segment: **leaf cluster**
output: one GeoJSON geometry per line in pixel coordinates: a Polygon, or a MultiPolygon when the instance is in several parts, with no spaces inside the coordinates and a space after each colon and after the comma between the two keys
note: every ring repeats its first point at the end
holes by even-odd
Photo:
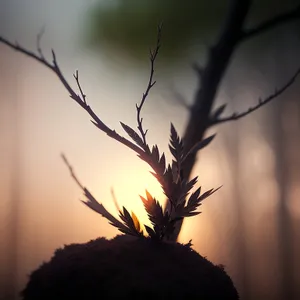
{"type": "Polygon", "coordinates": [[[121,122],[121,126],[128,135],[132,141],[122,136],[102,121],[87,102],[87,98],[80,83],[78,70],[74,75],[79,92],[76,92],[68,82],[60,68],[54,50],[52,50],[52,61],[48,61],[45,57],[40,47],[40,36],[38,36],[37,45],[38,54],[28,50],[16,43],[14,44],[0,36],[0,41],[9,47],[30,57],[42,64],[55,73],[73,100],[78,104],[90,115],[92,123],[99,129],[113,139],[134,151],[140,158],[150,166],[152,175],[158,180],[171,207],[163,209],[160,203],[146,190],[146,197],[140,196],[152,225],[151,227],[141,224],[137,217],[132,211],[131,215],[125,207],[121,209],[117,208],[119,212],[119,218],[114,217],[102,204],[97,201],[87,188],[82,185],[74,173],[71,166],[64,155],[61,155],[75,181],[83,191],[87,200],[82,202],[87,206],[107,219],[111,225],[115,226],[120,231],[125,234],[141,237],[148,235],[150,238],[158,240],[168,239],[172,234],[175,228],[175,223],[186,217],[194,216],[199,213],[197,209],[201,204],[203,200],[215,192],[216,190],[212,189],[202,194],[200,193],[201,189],[199,187],[193,194],[191,191],[197,181],[197,177],[189,180],[183,176],[183,171],[185,161],[189,155],[198,151],[207,146],[214,139],[213,135],[197,143],[189,149],[185,147],[183,140],[180,138],[173,124],[171,124],[169,148],[173,158],[171,163],[166,163],[166,158],[164,153],[160,152],[157,145],[149,145],[146,138],[147,132],[143,127],[143,119],[140,113],[151,90],[156,83],[153,79],[154,75],[154,65],[160,49],[161,31],[162,27],[161,23],[158,28],[156,47],[150,51],[150,74],[148,83],[145,91],[139,104],[136,104],[137,116],[137,130],[121,122]]]}
{"type": "Polygon", "coordinates": [[[171,165],[166,163],[165,153],[160,153],[157,145],[153,145],[152,148],[143,139],[139,133],[129,126],[121,122],[121,126],[137,146],[141,148],[140,154],[138,154],[139,158],[146,162],[152,169],[151,173],[159,182],[170,204],[170,209],[163,209],[162,205],[146,189],[145,196],[140,196],[152,226],[142,225],[136,216],[132,211],[131,215],[124,206],[123,211],[119,211],[120,221],[110,215],[101,211],[95,201],[89,193],[85,193],[90,202],[85,202],[88,206],[99,213],[110,221],[110,224],[116,227],[122,232],[126,234],[142,237],[146,234],[151,238],[157,240],[169,239],[174,230],[176,222],[186,217],[194,216],[200,213],[197,209],[202,203],[202,201],[214,193],[218,189],[211,189],[201,194],[201,187],[197,188],[192,194],[191,191],[197,182],[198,177],[188,180],[183,177],[183,171],[182,167],[187,157],[195,151],[198,151],[206,146],[213,140],[214,136],[208,137],[188,150],[184,147],[184,143],[180,138],[173,124],[171,123],[169,148],[173,157],[171,165]],[[144,234],[142,226],[146,229],[144,234]]]}
{"type": "Polygon", "coordinates": [[[98,203],[88,190],[80,185],[83,188],[88,201],[83,203],[109,220],[110,224],[116,227],[123,233],[141,237],[147,235],[151,238],[157,240],[168,239],[172,234],[175,228],[175,223],[186,217],[195,216],[201,212],[196,211],[203,201],[217,190],[213,189],[201,194],[201,187],[191,194],[191,191],[197,182],[197,177],[190,179],[184,178],[183,170],[184,164],[189,155],[197,152],[207,146],[213,139],[215,135],[210,136],[197,143],[189,149],[185,147],[183,140],[180,138],[173,124],[171,122],[169,148],[173,158],[170,164],[166,162],[166,158],[164,153],[160,152],[157,145],[150,146],[147,142],[146,136],[148,131],[143,129],[143,118],[141,118],[141,111],[148,95],[150,91],[156,82],[153,80],[154,70],[154,64],[160,49],[161,29],[163,25],[159,25],[155,50],[150,50],[150,60],[151,66],[149,80],[145,91],[139,104],[136,104],[137,116],[137,130],[122,122],[119,123],[132,141],[128,140],[109,128],[97,117],[91,112],[84,95],[78,79],[78,72],[75,76],[82,98],[77,100],[81,103],[94,119],[93,123],[100,129],[119,142],[127,146],[136,152],[139,158],[148,164],[151,169],[151,174],[158,180],[169,203],[169,208],[163,209],[159,201],[152,196],[146,189],[146,196],[140,196],[152,226],[142,225],[134,213],[130,214],[124,206],[122,210],[118,208],[120,220],[116,219],[105,209],[103,205],[98,203]]]}
{"type": "MultiPolygon", "coordinates": [[[[103,122],[87,102],[87,98],[80,83],[78,71],[73,75],[79,91],[74,90],[65,77],[58,63],[54,50],[51,51],[52,60],[46,59],[40,46],[41,33],[37,38],[37,53],[29,50],[0,36],[0,43],[37,61],[52,71],[60,81],[71,98],[90,115],[92,123],[99,129],[113,139],[134,151],[137,155],[151,167],[151,172],[159,182],[170,205],[167,209],[163,209],[159,202],[146,190],[146,197],[140,196],[153,227],[144,225],[146,232],[143,231],[143,226],[132,211],[131,215],[126,208],[119,209],[119,220],[106,210],[78,180],[64,155],[63,158],[69,169],[72,177],[84,192],[87,200],[82,202],[93,210],[100,214],[123,233],[141,237],[147,234],[152,238],[157,240],[168,239],[174,230],[176,223],[184,218],[200,214],[197,210],[204,199],[212,195],[218,189],[211,189],[201,194],[201,186],[193,192],[192,191],[197,182],[197,177],[190,179],[184,173],[185,163],[190,154],[194,154],[208,145],[214,139],[215,134],[199,141],[189,148],[185,146],[184,142],[179,136],[173,124],[171,123],[169,149],[173,157],[171,163],[167,163],[165,154],[160,152],[157,145],[150,146],[146,141],[147,130],[143,129],[141,111],[151,89],[157,83],[153,80],[154,70],[154,64],[160,49],[161,31],[163,26],[159,25],[155,50],[150,50],[150,72],[149,81],[140,103],[136,105],[137,113],[137,131],[121,122],[121,125],[132,141],[122,136],[103,122]]],[[[292,85],[300,74],[299,67],[290,79],[273,93],[263,99],[259,99],[258,104],[241,113],[234,113],[226,117],[222,117],[227,104],[222,105],[214,110],[205,112],[206,125],[205,130],[211,126],[229,121],[237,120],[253,112],[278,97],[292,85]]],[[[299,19],[300,8],[298,4],[294,9],[263,22],[252,28],[242,28],[242,21],[238,33],[230,32],[231,25],[224,32],[235,37],[228,45],[236,46],[240,42],[288,21],[299,19]]],[[[210,72],[218,61],[219,55],[229,58],[232,53],[222,53],[224,39],[222,34],[220,39],[211,50],[212,58],[205,67],[196,66],[196,70],[201,80],[210,72]]],[[[240,7],[249,8],[250,3],[235,1],[235,5],[231,9],[234,13],[240,11],[240,7]]],[[[213,98],[208,97],[204,107],[210,107],[213,103],[213,98]]],[[[171,4],[175,8],[184,5],[181,0],[171,4]]],[[[150,6],[154,3],[159,4],[163,1],[148,1],[150,6]]],[[[142,13],[145,24],[150,29],[149,24],[142,13]]],[[[144,35],[144,30],[137,26],[137,30],[144,35]]],[[[137,36],[132,33],[132,26],[130,26],[130,36],[137,36]]],[[[218,71],[221,75],[226,64],[218,71]]],[[[198,10],[192,10],[193,15],[195,11],[199,20],[198,10]]],[[[139,9],[144,9],[144,5],[139,5],[139,9]]],[[[185,45],[180,37],[180,45],[185,45]]],[[[128,9],[127,4],[121,8],[128,9]]],[[[177,10],[182,18],[181,10],[177,10]]],[[[185,22],[179,22],[180,27],[185,22]]],[[[200,99],[196,97],[196,103],[200,99]]],[[[169,9],[169,5],[165,6],[169,9]]]]}

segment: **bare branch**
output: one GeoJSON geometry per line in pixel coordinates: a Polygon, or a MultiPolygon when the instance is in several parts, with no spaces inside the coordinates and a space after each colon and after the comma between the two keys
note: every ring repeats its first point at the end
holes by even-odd
{"type": "MultiPolygon", "coordinates": [[[[234,52],[239,42],[241,29],[243,28],[245,19],[249,11],[252,0],[229,0],[228,10],[216,42],[209,50],[207,62],[203,71],[203,75],[198,85],[193,104],[193,108],[190,112],[190,116],[187,123],[183,139],[186,149],[191,149],[195,144],[203,139],[209,126],[210,116],[219,86],[234,52]]],[[[190,178],[192,170],[196,161],[197,153],[193,153],[186,159],[184,164],[182,167],[184,180],[190,178]]],[[[173,241],[177,240],[182,225],[182,221],[178,221],[175,225],[175,230],[170,239],[173,241]]]]}
{"type": "Polygon", "coordinates": [[[241,113],[233,113],[231,116],[223,118],[219,118],[214,120],[211,120],[210,126],[230,121],[235,121],[250,114],[273,100],[278,97],[286,91],[295,81],[297,77],[300,73],[300,67],[294,74],[280,89],[276,89],[275,92],[266,98],[262,100],[263,99],[259,99],[258,104],[253,107],[250,107],[248,110],[241,113]]]}
{"type": "Polygon", "coordinates": [[[142,98],[140,104],[136,104],[137,114],[137,121],[138,125],[137,127],[141,134],[144,143],[146,146],[146,137],[147,131],[144,131],[142,124],[143,119],[140,116],[142,108],[147,97],[152,87],[155,85],[156,81],[153,81],[154,70],[154,66],[156,58],[158,54],[160,48],[162,25],[161,23],[158,27],[157,41],[155,49],[153,50],[150,49],[150,63],[151,67],[150,71],[150,75],[147,87],[145,92],[143,93],[142,98]]]}
{"type": "Polygon", "coordinates": [[[122,211],[121,210],[116,197],[114,191],[113,187],[112,189],[111,187],[111,193],[114,204],[118,212],[122,211]]]}
{"type": "Polygon", "coordinates": [[[219,106],[216,110],[212,112],[210,118],[212,119],[210,120],[215,120],[219,118],[223,113],[226,108],[227,104],[222,104],[224,105],[219,106]]]}
{"type": "Polygon", "coordinates": [[[16,51],[25,54],[25,55],[34,59],[43,64],[52,70],[52,65],[43,58],[28,50],[19,46],[19,45],[16,41],[15,44],[14,44],[1,36],[0,37],[0,43],[2,43],[16,51]]]}
{"type": "Polygon", "coordinates": [[[79,81],[79,73],[77,69],[75,74],[73,74],[73,75],[76,81],[76,82],[81,94],[81,97],[85,104],[87,104],[86,101],[86,96],[83,91],[83,90],[79,81]]]}
{"type": "Polygon", "coordinates": [[[71,176],[82,190],[84,190],[84,187],[83,186],[78,179],[74,172],[72,167],[68,161],[65,155],[62,152],[61,156],[63,160],[67,166],[70,172],[71,176]]]}
{"type": "MultiPolygon", "coordinates": [[[[153,81],[154,65],[160,46],[160,42],[162,26],[160,25],[158,29],[157,45],[154,51],[151,51],[150,62],[151,60],[151,71],[148,85],[146,91],[143,95],[140,105],[137,105],[137,116],[139,128],[142,135],[140,144],[136,144],[121,136],[114,130],[108,127],[96,114],[86,102],[85,95],[80,85],[78,71],[74,75],[80,94],[76,93],[63,75],[58,63],[54,50],[52,50],[52,62],[50,62],[44,58],[18,45],[12,43],[0,36],[0,43],[2,43],[13,49],[30,57],[44,65],[54,72],[68,92],[71,98],[77,102],[92,118],[91,122],[102,131],[106,133],[110,137],[121,143],[136,152],[138,156],[148,164],[158,174],[160,174],[160,165],[153,162],[148,152],[150,151],[148,146],[145,142],[146,131],[142,128],[142,120],[140,116],[141,110],[150,90],[156,82],[153,81]]],[[[134,141],[137,142],[137,138],[134,131],[124,124],[122,126],[134,141]]]]}
{"type": "Polygon", "coordinates": [[[89,190],[82,185],[77,178],[74,172],[72,167],[64,154],[60,154],[63,160],[67,166],[70,172],[72,177],[83,191],[88,200],[89,201],[81,201],[90,208],[104,217],[109,221],[110,221],[110,224],[116,227],[122,232],[127,232],[128,234],[132,234],[128,228],[111,214],[110,214],[102,204],[97,201],[89,191],[89,190]]]}
{"type": "Polygon", "coordinates": [[[45,32],[45,26],[43,26],[41,30],[37,36],[37,50],[41,58],[45,60],[41,47],[41,39],[43,35],[45,32]]]}
{"type": "Polygon", "coordinates": [[[58,64],[54,50],[52,50],[52,64],[48,61],[42,56],[28,50],[20,46],[16,43],[14,44],[0,36],[0,42],[17,51],[26,55],[27,56],[32,58],[47,67],[55,73],[65,88],[68,92],[71,98],[77,102],[92,118],[92,123],[97,127],[104,132],[109,136],[114,139],[128,147],[140,155],[143,153],[143,150],[125,138],[119,135],[116,131],[111,129],[105,124],[101,120],[92,109],[85,101],[85,96],[80,86],[78,77],[78,73],[76,73],[78,79],[75,78],[79,87],[81,95],[77,94],[70,85],[62,73],[58,64]]]}
{"type": "Polygon", "coordinates": [[[241,41],[252,37],[258,34],[260,34],[275,27],[294,20],[299,19],[300,19],[300,5],[294,9],[287,12],[279,15],[260,24],[253,28],[249,29],[244,29],[241,35],[240,40],[241,41]]]}

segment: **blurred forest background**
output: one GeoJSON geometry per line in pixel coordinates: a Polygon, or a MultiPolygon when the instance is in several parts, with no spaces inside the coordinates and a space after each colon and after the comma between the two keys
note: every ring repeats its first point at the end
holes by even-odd
{"type": "MultiPolygon", "coordinates": [[[[66,154],[80,179],[109,210],[115,211],[110,192],[112,186],[121,205],[125,205],[143,219],[146,215],[138,197],[146,188],[163,202],[163,195],[146,166],[131,152],[98,131],[80,107],[72,102],[56,77],[44,67],[0,44],[0,132],[1,136],[0,151],[0,299],[16,299],[18,291],[26,284],[27,274],[50,258],[55,249],[69,243],[82,243],[100,236],[113,237],[117,232],[103,219],[80,204],[81,192],[74,183],[60,157],[61,151],[66,154]]],[[[139,102],[149,76],[149,47],[155,44],[156,25],[161,18],[164,22],[161,52],[156,65],[156,85],[146,103],[143,113],[145,125],[149,130],[149,142],[158,144],[160,150],[167,153],[170,120],[182,134],[188,119],[188,111],[178,99],[179,94],[191,105],[198,82],[191,65],[195,61],[205,64],[208,48],[218,35],[229,1],[161,1],[107,0],[97,1],[67,0],[0,0],[0,35],[35,51],[37,34],[45,27],[42,45],[45,55],[50,56],[50,48],[55,49],[59,63],[67,78],[72,82],[72,74],[78,69],[88,102],[105,122],[121,133],[119,121],[135,127],[135,103],[139,102]]],[[[300,162],[300,79],[282,96],[241,120],[222,124],[210,130],[218,135],[211,145],[200,153],[193,175],[199,175],[199,183],[206,189],[223,185],[222,189],[203,204],[200,216],[185,221],[180,237],[180,243],[193,239],[194,248],[213,262],[225,265],[243,299],[269,299],[276,300],[300,298],[300,162]]],[[[300,65],[300,21],[287,23],[248,40],[238,47],[220,86],[215,105],[227,103],[225,115],[246,110],[272,93],[289,79],[300,65]]],[[[246,24],[251,26],[299,5],[299,1],[291,0],[282,1],[258,0],[254,2],[246,24]]]]}

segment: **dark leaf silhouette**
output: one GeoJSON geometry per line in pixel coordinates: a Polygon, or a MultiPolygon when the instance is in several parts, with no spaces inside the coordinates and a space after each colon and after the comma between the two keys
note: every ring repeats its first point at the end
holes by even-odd
{"type": "Polygon", "coordinates": [[[153,225],[158,225],[156,226],[162,227],[164,224],[164,216],[163,212],[162,207],[156,199],[152,197],[152,196],[146,189],[146,198],[145,198],[141,196],[140,197],[143,202],[146,211],[147,211],[149,218],[149,219],[153,225]]]}
{"type": "Polygon", "coordinates": [[[137,231],[137,232],[142,233],[142,231],[140,223],[136,215],[132,212],[131,217],[133,221],[135,228],[137,231]]]}
{"type": "MultiPolygon", "coordinates": [[[[200,80],[202,93],[197,93],[191,109],[197,108],[189,118],[187,128],[190,128],[198,123],[198,118],[203,116],[203,124],[196,128],[196,137],[190,138],[189,133],[181,140],[172,122],[169,147],[173,159],[171,164],[166,164],[165,154],[160,155],[157,145],[150,148],[146,141],[147,130],[143,128],[141,113],[142,108],[155,82],[154,77],[154,64],[160,48],[161,33],[162,25],[158,26],[156,47],[150,51],[150,74],[147,86],[140,103],[136,105],[137,113],[137,127],[140,134],[127,125],[121,122],[123,128],[134,142],[128,140],[106,125],[87,103],[86,96],[79,81],[78,70],[74,75],[78,90],[75,91],[64,76],[59,65],[54,51],[52,50],[52,60],[46,60],[40,47],[38,38],[37,53],[31,51],[0,36],[0,43],[33,59],[53,71],[63,85],[70,97],[86,111],[91,118],[92,123],[111,138],[131,149],[152,168],[152,173],[161,185],[168,201],[172,203],[171,209],[175,209],[175,216],[163,211],[161,205],[146,191],[146,198],[141,197],[154,229],[145,227],[149,235],[161,239],[172,232],[175,223],[185,216],[192,216],[198,214],[195,210],[200,206],[202,201],[219,189],[211,189],[200,196],[200,187],[187,200],[187,196],[197,181],[197,177],[188,181],[193,166],[195,162],[195,157],[191,156],[208,145],[216,135],[203,139],[207,130],[213,125],[229,121],[237,120],[255,111],[279,96],[283,93],[293,84],[300,73],[299,67],[290,79],[273,93],[263,100],[259,100],[256,105],[240,113],[235,113],[227,117],[221,117],[227,105],[222,105],[212,112],[211,108],[214,104],[216,92],[237,45],[251,37],[270,29],[280,24],[299,18],[299,6],[292,10],[265,21],[255,27],[245,28],[245,21],[251,5],[251,1],[234,1],[228,12],[222,33],[211,51],[209,51],[210,57],[206,66],[201,67],[197,65],[196,70],[200,80]],[[190,149],[185,149],[183,140],[189,139],[187,144],[193,143],[195,145],[190,149]],[[182,167],[188,157],[190,160],[183,172],[182,167]]],[[[109,220],[110,224],[127,234],[142,236],[141,224],[133,212],[131,216],[125,208],[119,214],[124,224],[111,215],[92,195],[87,189],[82,186],[74,174],[70,166],[66,161],[72,176],[84,192],[88,200],[82,202],[87,206],[109,220]]]]}
{"type": "Polygon", "coordinates": [[[129,213],[125,207],[123,207],[123,211],[124,212],[120,211],[120,217],[124,223],[127,227],[126,229],[128,234],[136,236],[141,236],[143,235],[141,229],[140,231],[140,226],[139,222],[134,214],[132,215],[137,219],[135,220],[131,217],[129,213]]]}
{"type": "Polygon", "coordinates": [[[191,181],[186,182],[186,180],[182,182],[182,185],[181,190],[182,196],[186,196],[194,186],[197,182],[198,180],[198,176],[197,176],[190,180],[191,181]]]}
{"type": "Polygon", "coordinates": [[[199,187],[195,192],[191,194],[188,200],[187,204],[187,208],[192,208],[196,209],[199,204],[200,206],[199,197],[201,191],[201,187],[199,187]]]}
{"type": "Polygon", "coordinates": [[[144,225],[145,228],[150,237],[154,239],[158,238],[158,236],[153,229],[146,225],[144,225]]]}
{"type": "Polygon", "coordinates": [[[158,162],[159,164],[159,151],[157,145],[154,145],[152,148],[152,158],[154,162],[158,162]]]}
{"type": "Polygon", "coordinates": [[[216,109],[212,116],[212,119],[215,120],[219,118],[224,111],[227,105],[228,104],[224,104],[222,105],[216,109]]]}
{"type": "Polygon", "coordinates": [[[144,148],[144,143],[143,141],[137,132],[127,125],[121,122],[120,123],[121,125],[126,132],[137,145],[143,148],[144,148]]]}
{"type": "Polygon", "coordinates": [[[205,147],[210,144],[210,143],[214,138],[217,135],[215,134],[213,135],[212,135],[195,144],[188,152],[185,156],[184,155],[183,161],[186,160],[187,157],[193,153],[197,153],[197,152],[205,147]]]}
{"type": "Polygon", "coordinates": [[[211,189],[200,196],[200,199],[199,197],[200,201],[201,201],[210,196],[221,188],[223,186],[221,186],[215,189],[211,189]]]}
{"type": "Polygon", "coordinates": [[[216,189],[211,189],[200,195],[201,191],[201,187],[199,187],[196,191],[191,194],[187,202],[186,206],[182,207],[184,206],[181,204],[177,206],[177,211],[176,209],[177,214],[181,216],[186,217],[194,216],[200,213],[200,212],[195,211],[201,204],[202,201],[217,191],[220,187],[216,189]]]}
{"type": "Polygon", "coordinates": [[[183,156],[184,149],[182,140],[179,137],[175,128],[173,124],[171,122],[171,129],[170,142],[169,147],[170,151],[175,159],[175,160],[180,166],[183,156]]]}
{"type": "Polygon", "coordinates": [[[195,216],[201,213],[202,212],[196,212],[198,211],[194,212],[187,212],[183,214],[183,217],[190,217],[195,216]]]}
{"type": "Polygon", "coordinates": [[[116,227],[121,231],[127,231],[127,230],[126,226],[117,219],[107,211],[103,205],[98,202],[88,190],[89,189],[84,188],[84,191],[85,195],[88,199],[88,201],[81,201],[91,209],[98,213],[104,217],[108,220],[109,220],[110,224],[116,227]]]}
{"type": "Polygon", "coordinates": [[[160,172],[163,173],[165,172],[166,164],[165,154],[163,153],[159,161],[160,172]]]}
{"type": "MultiPolygon", "coordinates": [[[[197,177],[189,181],[184,177],[182,167],[185,158],[191,153],[196,152],[209,144],[214,136],[205,139],[198,143],[187,153],[183,141],[179,136],[173,124],[171,122],[169,148],[173,158],[172,162],[168,164],[164,153],[160,152],[156,144],[151,147],[147,144],[146,137],[147,131],[143,127],[143,119],[141,116],[142,109],[150,91],[155,84],[154,75],[154,64],[160,48],[161,26],[159,26],[156,47],[150,51],[150,60],[151,66],[149,80],[145,91],[142,96],[141,102],[136,105],[137,113],[137,126],[139,133],[129,126],[120,121],[120,125],[132,140],[125,138],[106,125],[87,103],[87,98],[79,81],[79,74],[77,70],[74,76],[79,92],[75,91],[65,78],[60,68],[56,58],[55,52],[52,49],[52,61],[47,61],[40,48],[38,46],[38,54],[27,50],[0,37],[0,41],[15,50],[23,53],[41,63],[54,72],[62,83],[65,88],[72,99],[84,109],[89,115],[93,124],[111,138],[131,149],[144,161],[152,168],[151,173],[159,182],[167,199],[171,204],[171,209],[164,211],[158,201],[146,190],[146,198],[140,196],[143,202],[149,218],[154,228],[144,225],[149,237],[161,240],[171,235],[177,222],[181,221],[183,217],[199,214],[195,212],[201,201],[211,195],[216,190],[210,190],[200,196],[200,188],[191,195],[188,201],[186,199],[190,191],[197,181],[197,177]]],[[[83,191],[88,200],[82,202],[87,206],[107,219],[109,223],[125,234],[143,237],[143,232],[140,222],[134,213],[130,214],[124,206],[119,212],[120,221],[107,211],[103,205],[98,202],[86,188],[81,185],[64,155],[63,158],[70,171],[71,175],[83,191]]],[[[215,116],[220,116],[226,106],[222,106],[216,110],[215,116]]]]}
{"type": "Polygon", "coordinates": [[[177,184],[179,179],[180,179],[180,168],[177,162],[173,160],[172,161],[172,169],[173,181],[176,185],[177,184]]]}

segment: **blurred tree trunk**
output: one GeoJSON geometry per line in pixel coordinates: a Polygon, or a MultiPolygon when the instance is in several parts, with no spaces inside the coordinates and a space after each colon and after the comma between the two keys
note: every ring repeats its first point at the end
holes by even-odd
{"type": "MultiPolygon", "coordinates": [[[[288,0],[276,4],[268,0],[261,1],[249,0],[243,0],[213,1],[209,3],[207,1],[187,2],[185,13],[182,15],[182,2],[178,1],[169,2],[153,1],[146,1],[143,5],[132,2],[127,2],[123,0],[119,0],[114,7],[106,7],[100,5],[91,16],[93,20],[90,30],[90,42],[95,45],[104,43],[110,47],[111,51],[121,49],[123,53],[138,59],[140,51],[148,42],[147,37],[154,36],[149,24],[152,22],[156,23],[160,20],[166,20],[166,34],[160,55],[164,55],[164,46],[169,54],[162,57],[171,57],[175,48],[180,52],[187,49],[192,45],[199,44],[199,38],[204,38],[204,31],[211,37],[207,40],[212,41],[211,35],[215,35],[216,27],[220,30],[214,44],[208,50],[208,56],[205,66],[199,68],[197,72],[199,82],[183,137],[185,146],[189,149],[203,139],[209,127],[209,119],[220,85],[234,53],[239,43],[243,41],[242,34],[247,25],[257,23],[264,26],[255,27],[247,37],[259,35],[272,28],[287,21],[299,17],[299,10],[298,1],[288,0]],[[225,20],[220,27],[220,19],[225,16],[225,20]],[[214,12],[202,15],[203,11],[214,12]],[[294,7],[293,13],[289,10],[294,7]],[[281,13],[288,10],[286,14],[281,13]],[[269,9],[272,4],[272,10],[269,9]]],[[[189,156],[182,167],[184,179],[189,179],[196,160],[197,153],[189,156]]],[[[171,240],[176,241],[182,226],[182,221],[176,223],[176,228],[171,240]]],[[[263,48],[268,48],[267,42],[259,51],[263,48]]],[[[258,45],[262,40],[254,42],[258,45]]]]}
{"type": "MultiPolygon", "coordinates": [[[[240,36],[251,2],[250,0],[234,0],[229,7],[225,22],[223,26],[217,43],[210,49],[207,63],[199,77],[198,91],[196,93],[193,105],[190,110],[190,114],[183,138],[186,147],[189,149],[199,141],[203,139],[208,127],[210,114],[218,89],[236,46],[238,45],[240,36]]],[[[197,152],[188,157],[182,167],[184,178],[190,178],[192,170],[196,162],[197,152]]],[[[182,226],[182,221],[176,223],[176,228],[172,237],[171,240],[176,241],[182,226]]]]}

